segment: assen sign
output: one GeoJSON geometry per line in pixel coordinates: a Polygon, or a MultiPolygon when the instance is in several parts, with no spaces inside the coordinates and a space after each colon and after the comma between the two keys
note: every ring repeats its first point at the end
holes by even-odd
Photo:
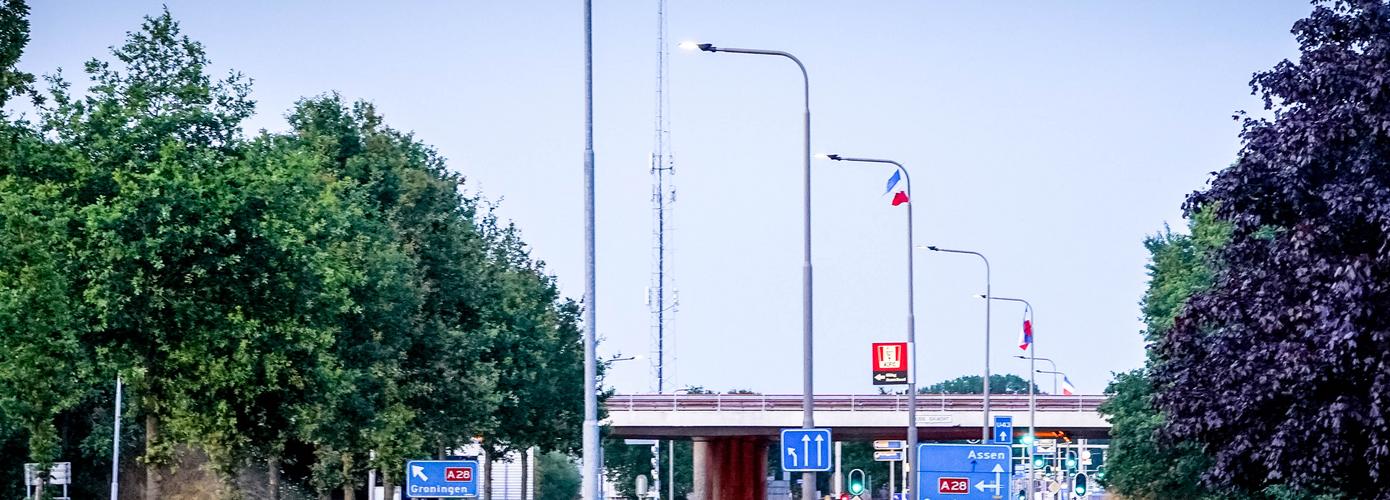
{"type": "Polygon", "coordinates": [[[892,342],[888,343],[872,343],[873,375],[873,385],[902,385],[908,383],[908,351],[906,342],[892,342]]]}

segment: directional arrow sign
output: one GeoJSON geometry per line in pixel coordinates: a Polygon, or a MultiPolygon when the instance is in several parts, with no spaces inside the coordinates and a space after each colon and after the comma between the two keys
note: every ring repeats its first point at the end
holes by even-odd
{"type": "Polygon", "coordinates": [[[898,450],[906,448],[906,441],[902,440],[877,440],[873,442],[875,450],[898,450]]]}
{"type": "Polygon", "coordinates": [[[831,467],[830,452],[831,434],[829,429],[783,429],[781,433],[782,467],[786,472],[818,472],[829,471],[831,467]]]}
{"type": "Polygon", "coordinates": [[[1013,438],[1013,422],[1011,416],[994,416],[994,423],[993,444],[1012,444],[1013,438]]]}
{"type": "Polygon", "coordinates": [[[478,488],[477,479],[479,468],[477,461],[466,460],[446,461],[422,461],[407,461],[406,468],[407,474],[404,494],[411,497],[448,498],[470,498],[478,496],[478,488]]]}
{"type": "Polygon", "coordinates": [[[967,499],[992,500],[996,498],[1010,499],[1010,481],[1005,471],[1009,470],[1012,454],[1011,446],[991,445],[923,444],[918,447],[916,470],[921,491],[914,495],[915,500],[940,499],[967,499]]]}
{"type": "Polygon", "coordinates": [[[874,451],[874,461],[902,461],[904,456],[904,451],[874,451]]]}

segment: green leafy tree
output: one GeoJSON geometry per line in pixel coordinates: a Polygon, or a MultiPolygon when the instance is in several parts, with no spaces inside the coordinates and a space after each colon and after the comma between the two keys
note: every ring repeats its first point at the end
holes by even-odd
{"type": "MultiPolygon", "coordinates": [[[[1106,457],[1105,485],[1113,491],[1134,499],[1191,498],[1229,498],[1234,492],[1213,490],[1200,480],[1210,462],[1196,443],[1163,439],[1157,434],[1165,418],[1153,405],[1153,387],[1149,373],[1153,366],[1163,361],[1150,347],[1145,368],[1118,374],[1105,391],[1112,396],[1099,407],[1111,424],[1111,446],[1106,457]]],[[[1230,238],[1230,226],[1217,220],[1209,213],[1195,214],[1189,225],[1190,234],[1175,233],[1168,230],[1148,238],[1144,243],[1151,256],[1148,266],[1149,286],[1141,302],[1142,316],[1146,326],[1143,335],[1148,346],[1153,347],[1173,326],[1174,320],[1192,295],[1210,287],[1214,278],[1217,252],[1230,238]]]]}
{"type": "Polygon", "coordinates": [[[536,482],[536,492],[535,499],[540,500],[574,500],[580,496],[582,478],[577,464],[567,455],[559,452],[548,452],[537,455],[535,472],[536,482]]]}
{"type": "Polygon", "coordinates": [[[12,97],[33,93],[34,75],[17,70],[16,66],[29,40],[29,23],[27,17],[29,10],[25,0],[5,0],[0,6],[0,107],[4,106],[7,101],[12,97]]]}
{"type": "MultiPolygon", "coordinates": [[[[983,376],[975,375],[967,375],[918,388],[918,393],[947,394],[983,394],[983,376]]],[[[1028,380],[1013,374],[990,374],[990,394],[1027,394],[1029,384],[1028,380]]],[[[1042,392],[1034,386],[1036,394],[1042,392]]]]}

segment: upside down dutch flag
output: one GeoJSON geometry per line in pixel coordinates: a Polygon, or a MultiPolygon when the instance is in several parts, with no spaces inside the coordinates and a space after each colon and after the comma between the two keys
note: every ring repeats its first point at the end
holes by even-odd
{"type": "Polygon", "coordinates": [[[1062,395],[1076,395],[1077,391],[1075,387],[1064,374],[1063,377],[1061,388],[1062,395]]]}
{"type": "Polygon", "coordinates": [[[1026,351],[1033,342],[1033,334],[1031,320],[1025,319],[1022,326],[1022,330],[1020,335],[1019,348],[1026,351]]]}
{"type": "Polygon", "coordinates": [[[887,186],[884,193],[885,196],[893,192],[893,196],[891,202],[893,206],[897,206],[901,204],[910,202],[907,192],[904,190],[895,190],[896,187],[901,180],[901,172],[896,170],[887,182],[887,186]]]}

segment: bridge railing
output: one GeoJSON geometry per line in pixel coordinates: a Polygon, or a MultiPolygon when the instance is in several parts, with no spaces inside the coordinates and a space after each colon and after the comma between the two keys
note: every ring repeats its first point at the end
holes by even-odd
{"type": "MultiPolygon", "coordinates": [[[[632,394],[610,396],[606,402],[606,408],[610,411],[786,411],[801,410],[802,395],[708,394],[632,394]]],[[[900,394],[882,395],[816,395],[815,402],[816,411],[907,411],[907,396],[900,394]]],[[[937,394],[918,394],[918,411],[980,411],[983,406],[983,395],[937,394]]],[[[1037,411],[1057,412],[1061,411],[1094,412],[1107,397],[1100,395],[1037,395],[1037,411]]],[[[1026,411],[1029,407],[1028,395],[997,395],[991,395],[991,410],[1026,411]]]]}

